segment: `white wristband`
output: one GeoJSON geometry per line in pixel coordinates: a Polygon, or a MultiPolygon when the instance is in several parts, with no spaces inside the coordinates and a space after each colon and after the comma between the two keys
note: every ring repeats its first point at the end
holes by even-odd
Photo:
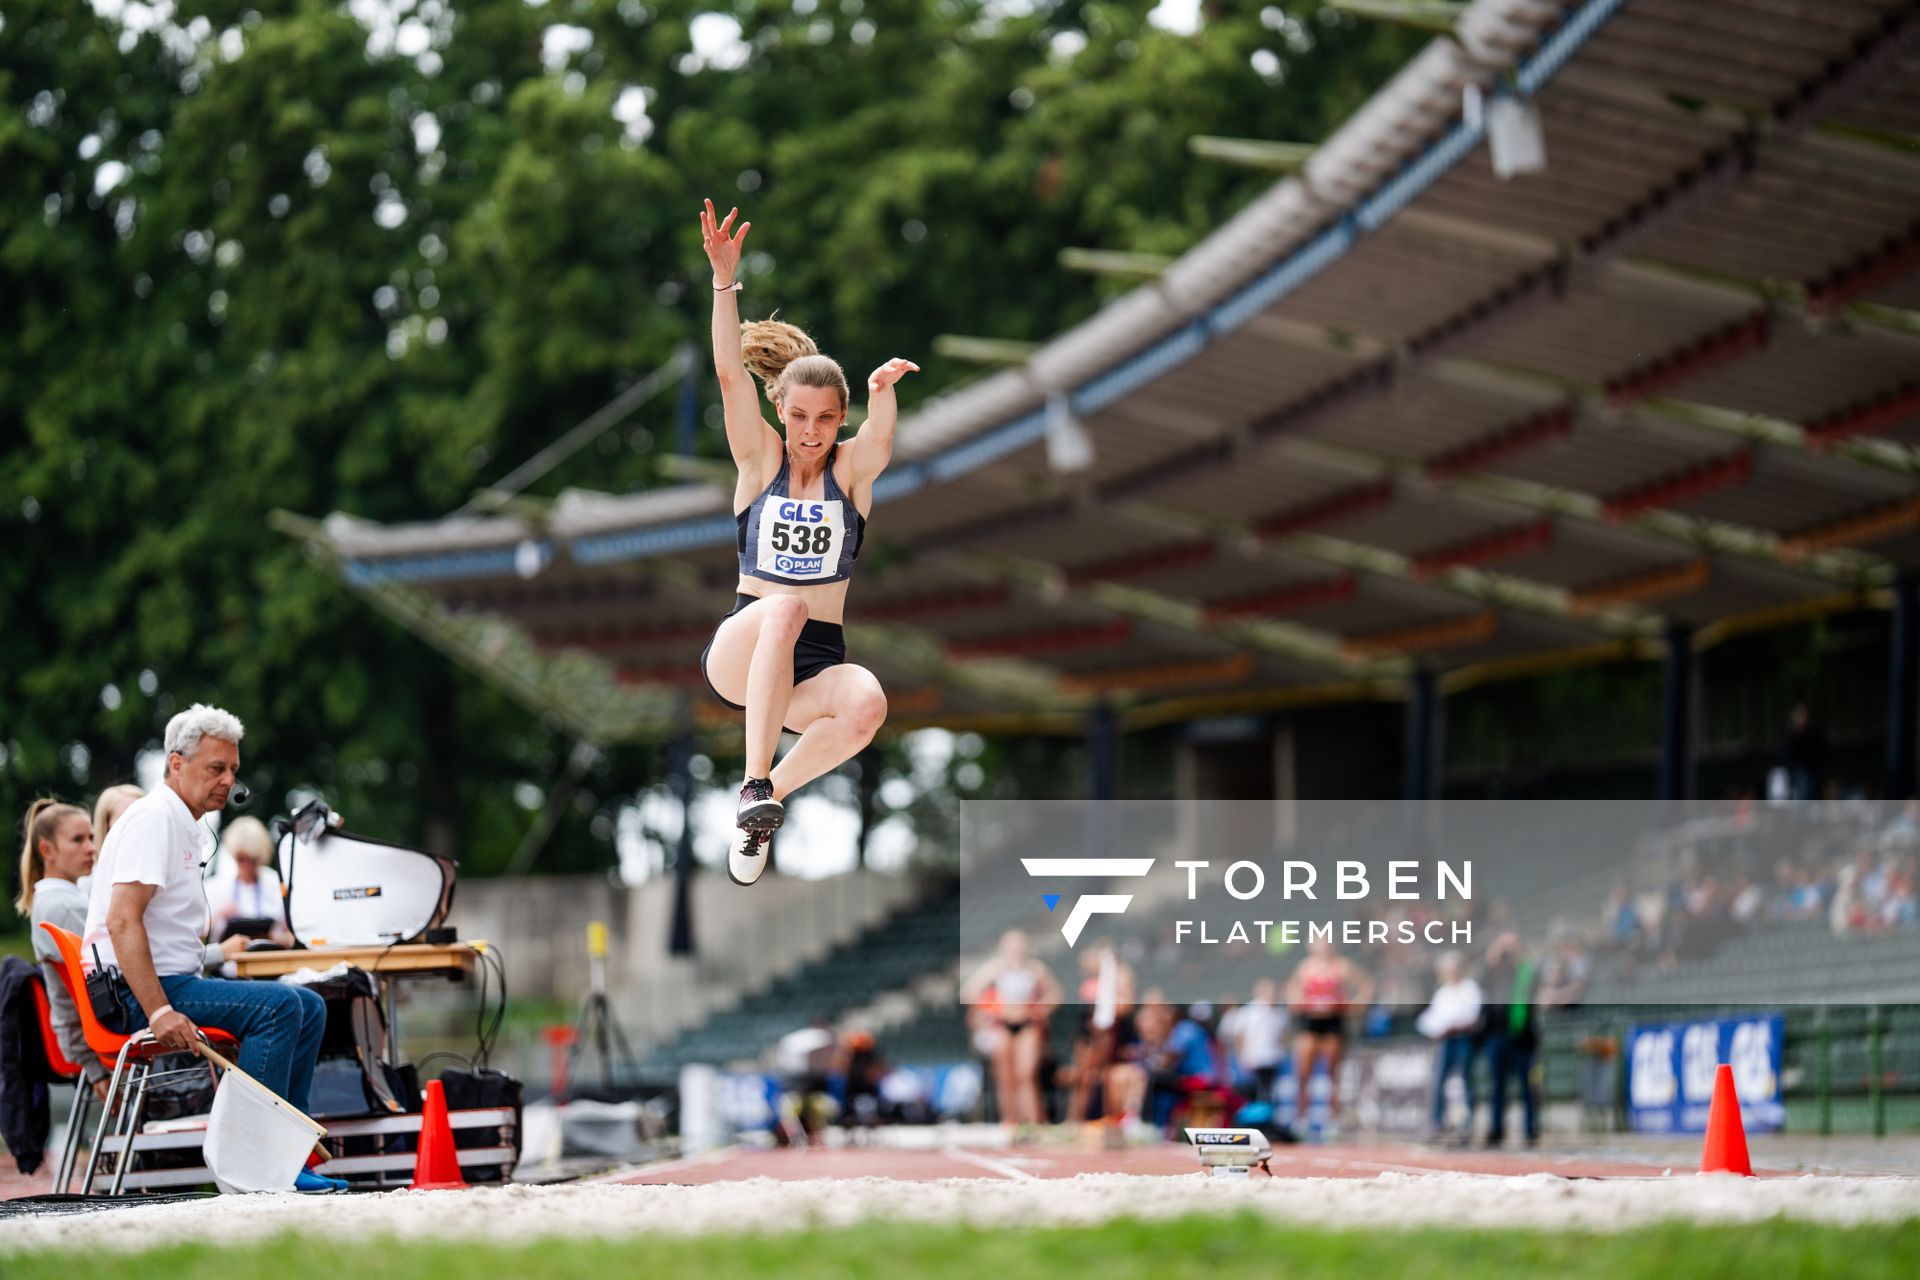
{"type": "Polygon", "coordinates": [[[172,1006],[167,1004],[149,1016],[149,1025],[158,1020],[161,1016],[173,1012],[172,1006]]]}

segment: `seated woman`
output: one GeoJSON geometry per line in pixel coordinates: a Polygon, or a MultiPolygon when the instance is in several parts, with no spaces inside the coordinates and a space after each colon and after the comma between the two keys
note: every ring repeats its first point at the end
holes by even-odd
{"type": "Polygon", "coordinates": [[[24,819],[25,837],[20,866],[21,892],[14,905],[30,919],[34,954],[43,970],[54,1034],[65,1059],[82,1067],[84,1081],[103,1100],[111,1070],[87,1046],[74,999],[69,995],[62,961],[54,939],[39,927],[44,921],[78,934],[84,929],[88,895],[78,882],[92,871],[96,850],[92,821],[82,808],[50,798],[35,800],[24,819]]]}
{"type": "Polygon", "coordinates": [[[274,853],[273,841],[263,822],[247,815],[234,820],[225,830],[221,843],[228,864],[207,888],[215,937],[222,935],[232,921],[270,921],[264,935],[285,947],[294,941],[286,919],[282,883],[272,864],[274,853]]]}

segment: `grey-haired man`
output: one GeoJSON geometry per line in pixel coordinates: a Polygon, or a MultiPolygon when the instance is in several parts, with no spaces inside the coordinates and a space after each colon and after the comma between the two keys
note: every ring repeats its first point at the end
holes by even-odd
{"type": "MultiPolygon", "coordinates": [[[[112,827],[95,865],[82,951],[85,966],[117,965],[128,987],[127,1010],[134,1028],[150,1026],[156,1040],[168,1049],[189,1049],[203,1024],[221,1028],[240,1039],[239,1067],[304,1112],[326,1018],[326,1003],[310,989],[274,982],[234,981],[201,976],[210,917],[202,876],[206,852],[202,817],[224,808],[236,778],[243,727],[239,719],[219,708],[197,704],[170,719],[163,739],[167,754],[163,784],[128,807],[112,827]]],[[[302,1171],[298,1190],[337,1190],[346,1184],[302,1171]]]]}

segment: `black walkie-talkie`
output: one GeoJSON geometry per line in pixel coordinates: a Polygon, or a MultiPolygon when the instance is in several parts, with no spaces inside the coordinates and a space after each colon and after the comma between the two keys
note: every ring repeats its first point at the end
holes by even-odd
{"type": "Polygon", "coordinates": [[[93,948],[95,967],[85,980],[88,997],[96,1019],[102,1027],[116,1035],[128,1035],[132,1031],[130,1011],[126,1008],[126,997],[130,991],[118,968],[102,964],[97,943],[93,948]]]}

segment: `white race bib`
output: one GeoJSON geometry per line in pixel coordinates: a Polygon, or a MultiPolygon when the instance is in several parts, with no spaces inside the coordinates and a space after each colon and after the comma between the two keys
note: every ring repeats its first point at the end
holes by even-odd
{"type": "Polygon", "coordinates": [[[761,511],[756,561],[759,570],[797,581],[819,581],[833,578],[837,573],[845,537],[846,523],[844,504],[841,500],[798,500],[770,495],[761,511]]]}

